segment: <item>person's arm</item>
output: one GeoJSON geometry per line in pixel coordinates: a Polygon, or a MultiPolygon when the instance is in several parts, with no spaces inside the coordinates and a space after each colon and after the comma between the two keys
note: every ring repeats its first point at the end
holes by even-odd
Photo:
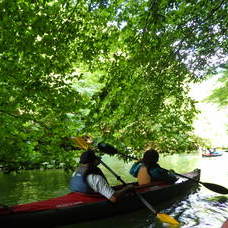
{"type": "Polygon", "coordinates": [[[127,186],[120,190],[116,191],[111,187],[110,187],[106,181],[102,176],[93,174],[91,174],[87,176],[87,181],[89,185],[94,191],[99,193],[108,199],[112,202],[115,203],[122,196],[128,191],[134,187],[130,186],[127,186]]]}
{"type": "Polygon", "coordinates": [[[122,197],[126,194],[134,189],[134,186],[130,184],[131,185],[128,185],[124,187],[120,190],[116,191],[115,192],[109,200],[114,203],[116,202],[122,197]]]}
{"type": "Polygon", "coordinates": [[[139,171],[138,173],[137,180],[138,178],[138,183],[139,185],[143,185],[151,183],[151,178],[148,172],[146,167],[144,166],[142,166],[139,171]]]}

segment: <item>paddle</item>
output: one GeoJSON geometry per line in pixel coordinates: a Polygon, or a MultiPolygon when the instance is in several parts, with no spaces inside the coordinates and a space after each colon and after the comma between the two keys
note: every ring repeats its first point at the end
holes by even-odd
{"type": "MultiPolygon", "coordinates": [[[[222,186],[215,184],[211,183],[203,182],[200,181],[186,176],[172,171],[173,173],[174,174],[181,177],[194,181],[201,184],[205,187],[217,193],[224,194],[228,194],[228,189],[222,186]]],[[[105,143],[99,143],[98,146],[99,150],[100,150],[105,153],[112,155],[119,154],[124,157],[134,160],[139,160],[135,157],[131,157],[133,156],[126,155],[118,151],[117,149],[110,145],[105,143]]]]}
{"type": "Polygon", "coordinates": [[[192,180],[201,184],[205,187],[212,191],[216,192],[217,193],[224,194],[228,194],[228,189],[224,187],[217,184],[204,182],[199,181],[181,174],[175,173],[177,172],[172,171],[172,173],[176,175],[187,179],[192,180]]]}
{"type": "MultiPolygon", "coordinates": [[[[136,196],[140,199],[143,204],[160,220],[165,223],[168,223],[172,225],[177,225],[180,223],[177,220],[170,216],[166,214],[162,213],[157,213],[157,212],[147,200],[139,193],[135,191],[136,196]]],[[[99,158],[100,163],[112,173],[122,184],[126,185],[126,182],[122,180],[120,176],[119,176],[108,166],[100,159],[99,158]]]]}

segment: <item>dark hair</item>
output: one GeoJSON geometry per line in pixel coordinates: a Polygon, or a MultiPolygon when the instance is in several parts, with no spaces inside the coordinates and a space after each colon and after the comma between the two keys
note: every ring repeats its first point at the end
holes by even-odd
{"type": "Polygon", "coordinates": [[[90,174],[97,174],[103,176],[106,181],[108,182],[102,171],[97,167],[98,163],[96,165],[95,162],[96,160],[100,161],[100,158],[96,156],[94,151],[92,150],[88,150],[83,153],[82,154],[80,158],[80,163],[83,164],[88,164],[85,171],[84,177],[83,177],[85,181],[87,181],[86,177],[90,174]]]}
{"type": "Polygon", "coordinates": [[[158,162],[159,158],[159,154],[156,150],[152,149],[147,150],[144,154],[143,157],[143,159],[142,160],[144,164],[146,167],[150,167],[158,162]]]}
{"type": "Polygon", "coordinates": [[[94,151],[92,150],[89,150],[85,151],[85,152],[81,154],[80,158],[80,162],[81,164],[92,163],[97,159],[97,156],[96,156],[94,151]]]}

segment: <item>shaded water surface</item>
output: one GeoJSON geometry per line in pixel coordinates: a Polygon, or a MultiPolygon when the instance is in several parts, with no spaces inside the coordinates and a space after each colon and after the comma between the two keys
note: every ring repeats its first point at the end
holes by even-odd
{"type": "MultiPolygon", "coordinates": [[[[60,196],[69,192],[68,185],[70,174],[65,173],[61,170],[35,170],[33,171],[24,171],[19,174],[4,174],[0,173],[0,203],[10,205],[26,203],[50,198],[60,196]]],[[[220,228],[222,224],[228,217],[228,195],[221,195],[213,192],[203,187],[198,191],[190,195],[168,208],[161,212],[174,216],[180,223],[182,228],[194,227],[201,228],[220,228]]],[[[228,153],[224,153],[222,157],[204,158],[197,154],[187,155],[173,155],[160,158],[160,165],[168,169],[173,169],[177,172],[187,172],[197,168],[201,168],[201,181],[219,184],[228,188],[228,153]]],[[[150,228],[171,227],[157,221],[147,209],[144,209],[136,212],[105,219],[58,227],[61,228],[71,228],[106,227],[110,228],[115,227],[150,228]]],[[[133,181],[136,180],[127,173],[132,163],[127,164],[118,159],[105,156],[101,159],[120,175],[126,181],[133,181]]],[[[112,185],[119,184],[118,182],[105,168],[101,167],[107,176],[109,181],[112,185]]]]}

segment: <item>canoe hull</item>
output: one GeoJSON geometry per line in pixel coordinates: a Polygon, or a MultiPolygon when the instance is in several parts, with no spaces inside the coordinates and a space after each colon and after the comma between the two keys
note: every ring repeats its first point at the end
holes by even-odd
{"type": "MultiPolygon", "coordinates": [[[[106,200],[104,201],[89,203],[67,207],[58,208],[52,210],[36,211],[24,213],[14,213],[7,215],[0,215],[0,224],[4,224],[4,227],[22,226],[25,227],[52,227],[56,225],[63,225],[70,224],[96,219],[108,217],[115,215],[120,214],[131,212],[145,207],[136,195],[129,195],[129,196],[114,204],[106,200]]],[[[154,186],[149,187],[145,188],[139,188],[138,190],[146,200],[148,200],[158,211],[178,200],[182,197],[188,194],[196,188],[197,186],[196,182],[191,180],[185,180],[184,182],[172,185],[154,186]]],[[[200,170],[197,169],[193,172],[189,173],[188,177],[193,177],[198,180],[200,176],[200,170]]]]}
{"type": "Polygon", "coordinates": [[[202,157],[215,157],[222,156],[221,152],[219,155],[219,153],[217,154],[202,154],[202,157]]]}

